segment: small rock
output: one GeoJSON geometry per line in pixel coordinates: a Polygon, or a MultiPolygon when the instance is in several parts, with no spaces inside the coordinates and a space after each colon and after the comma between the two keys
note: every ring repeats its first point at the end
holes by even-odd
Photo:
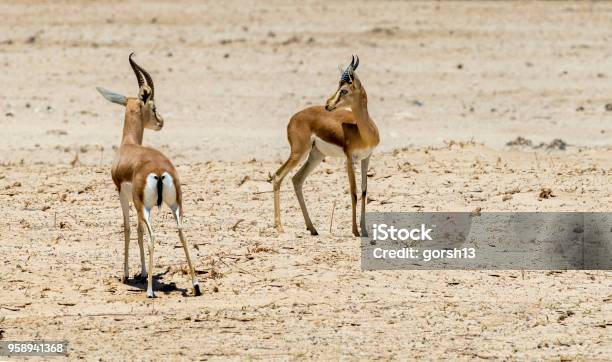
{"type": "Polygon", "coordinates": [[[521,136],[519,136],[514,140],[510,141],[505,144],[508,146],[532,146],[532,141],[521,136]]]}
{"type": "Polygon", "coordinates": [[[542,188],[539,194],[539,198],[542,199],[548,199],[552,197],[555,197],[552,192],[552,189],[548,188],[542,188]]]}

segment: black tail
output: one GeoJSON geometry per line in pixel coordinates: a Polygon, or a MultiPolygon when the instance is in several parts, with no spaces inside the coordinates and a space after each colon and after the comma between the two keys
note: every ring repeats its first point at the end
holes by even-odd
{"type": "Polygon", "coordinates": [[[157,180],[157,197],[158,195],[157,202],[157,206],[160,207],[161,207],[162,201],[162,196],[163,184],[162,177],[159,177],[157,180]]]}

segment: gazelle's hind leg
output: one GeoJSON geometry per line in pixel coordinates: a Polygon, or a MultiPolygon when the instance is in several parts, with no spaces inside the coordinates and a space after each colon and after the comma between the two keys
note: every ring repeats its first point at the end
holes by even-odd
{"type": "Polygon", "coordinates": [[[280,188],[283,180],[286,176],[292,169],[296,167],[300,160],[300,156],[292,153],[289,158],[276,172],[273,178],[274,205],[274,218],[275,226],[279,232],[284,232],[281,221],[280,212],[280,188]]]}
{"type": "Polygon", "coordinates": [[[153,258],[155,246],[155,239],[151,225],[150,216],[151,208],[157,203],[157,176],[151,173],[146,176],[146,182],[141,191],[134,188],[133,193],[133,199],[135,207],[138,213],[139,224],[144,225],[148,233],[149,237],[148,249],[149,253],[147,279],[147,295],[150,299],[155,297],[153,289],[153,258]]]}
{"type": "Polygon", "coordinates": [[[145,260],[143,233],[144,233],[144,225],[139,219],[137,228],[138,240],[140,254],[141,268],[140,279],[144,281],[147,277],[147,272],[145,260]]]}
{"type": "Polygon", "coordinates": [[[368,232],[366,227],[365,216],[365,210],[367,202],[367,175],[370,157],[369,156],[361,161],[361,187],[362,191],[361,208],[360,222],[361,234],[362,237],[368,237],[368,232]]]}
{"type": "Polygon", "coordinates": [[[149,235],[149,240],[148,249],[149,253],[147,283],[147,297],[151,298],[155,297],[153,289],[153,279],[152,281],[153,273],[153,258],[155,243],[154,237],[150,222],[150,207],[148,210],[146,207],[142,206],[139,212],[139,219],[145,225],[149,235]]]}
{"type": "Polygon", "coordinates": [[[313,145],[309,139],[291,139],[290,136],[291,154],[287,160],[276,172],[273,178],[274,204],[274,216],[275,226],[279,232],[283,232],[283,229],[280,216],[280,188],[283,180],[290,171],[298,165],[298,164],[310,150],[313,145]]]}
{"type": "Polygon", "coordinates": [[[318,166],[325,157],[323,153],[314,146],[311,150],[307,160],[297,173],[293,176],[292,180],[297,198],[308,230],[310,231],[312,235],[318,235],[318,233],[313,225],[308,213],[305,203],[302,190],[303,184],[308,175],[318,166]]]}
{"type": "Polygon", "coordinates": [[[119,196],[123,214],[124,241],[124,268],[122,280],[123,283],[126,283],[129,278],[129,249],[130,235],[129,212],[129,200],[131,196],[131,192],[127,186],[122,186],[119,196]]]}
{"type": "Polygon", "coordinates": [[[189,269],[189,272],[192,280],[192,284],[194,288],[194,294],[200,297],[201,293],[198,280],[195,274],[195,272],[190,256],[187,243],[185,239],[180,218],[180,210],[179,205],[175,204],[173,205],[168,205],[171,209],[177,224],[178,232],[180,240],[184,249],[189,269]]]}

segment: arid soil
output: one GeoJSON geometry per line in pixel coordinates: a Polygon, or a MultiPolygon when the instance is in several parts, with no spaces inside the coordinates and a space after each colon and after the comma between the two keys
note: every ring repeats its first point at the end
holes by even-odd
{"type": "MultiPolygon", "coordinates": [[[[0,144],[0,340],[63,339],[70,341],[70,359],[105,360],[180,360],[185,359],[338,360],[397,359],[608,360],[612,358],[612,274],[608,271],[361,271],[359,240],[351,235],[348,184],[342,159],[327,159],[306,182],[304,190],[309,210],[321,236],[309,236],[289,180],[282,188],[284,234],[274,230],[270,176],[289,153],[284,129],[291,114],[308,105],[320,104],[336,89],[338,70],[356,52],[362,60],[358,72],[368,92],[370,112],[381,130],[382,143],[371,159],[368,211],[607,211],[612,204],[610,127],[612,95],[609,41],[612,3],[432,2],[222,2],[0,2],[0,124],[3,134],[0,144]],[[181,175],[185,202],[185,230],[204,294],[193,298],[184,256],[169,210],[154,211],[156,288],[158,299],[146,299],[143,282],[122,283],[123,237],[119,199],[110,178],[110,164],[121,134],[122,108],[105,101],[94,89],[98,85],[132,96],[138,89],[126,59],[130,50],[155,79],[157,105],[167,122],[160,132],[146,131],[145,143],[159,148],[174,160],[181,175]]],[[[130,273],[140,270],[133,212],[130,273]]]]}

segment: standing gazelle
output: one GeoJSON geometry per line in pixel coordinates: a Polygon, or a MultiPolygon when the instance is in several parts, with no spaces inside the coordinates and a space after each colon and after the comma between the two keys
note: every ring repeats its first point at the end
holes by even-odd
{"type": "Polygon", "coordinates": [[[138,217],[138,239],[141,262],[141,278],[147,278],[147,296],[151,298],[155,297],[153,289],[153,257],[155,241],[150,221],[150,211],[154,205],[161,206],[162,202],[169,206],[176,221],[179,237],[186,255],[195,295],[201,294],[190,257],[187,244],[183,233],[180,219],[183,214],[181,187],[177,172],[170,160],[160,152],[154,149],[142,146],[144,129],[149,128],[158,131],[163,127],[163,119],[157,112],[154,100],[154,86],[151,75],[132,60],[133,52],[129,57],[129,61],[138,81],[139,94],[137,98],[127,97],[98,87],[97,90],[109,101],[126,107],[122,140],[111,169],[112,178],[118,190],[124,219],[124,269],[123,282],[127,281],[129,277],[128,261],[130,236],[129,213],[129,202],[132,201],[136,209],[138,217]],[[148,273],[145,264],[143,241],[143,230],[145,226],[149,235],[148,252],[149,250],[148,273]]]}
{"type": "Polygon", "coordinates": [[[354,161],[361,161],[362,193],[360,223],[362,237],[367,235],[365,220],[365,208],[367,196],[367,172],[370,155],[380,140],[378,130],[368,113],[366,92],[355,72],[359,63],[358,57],[353,56],[351,63],[342,74],[338,88],[327,101],[325,107],[317,106],[309,107],[295,114],[291,119],[287,127],[287,132],[291,150],[289,158],[276,172],[273,178],[275,219],[275,224],[279,232],[283,230],[280,217],[280,186],[285,176],[307,156],[305,163],[292,179],[296,195],[301,208],[307,229],[314,235],[318,234],[309,217],[303,197],[302,188],[305,179],[319,164],[326,156],[335,157],[345,157],[350,187],[352,206],[352,231],[355,236],[359,236],[356,220],[356,210],[357,196],[354,166],[354,161]],[[352,111],[335,109],[349,106],[352,111]]]}

